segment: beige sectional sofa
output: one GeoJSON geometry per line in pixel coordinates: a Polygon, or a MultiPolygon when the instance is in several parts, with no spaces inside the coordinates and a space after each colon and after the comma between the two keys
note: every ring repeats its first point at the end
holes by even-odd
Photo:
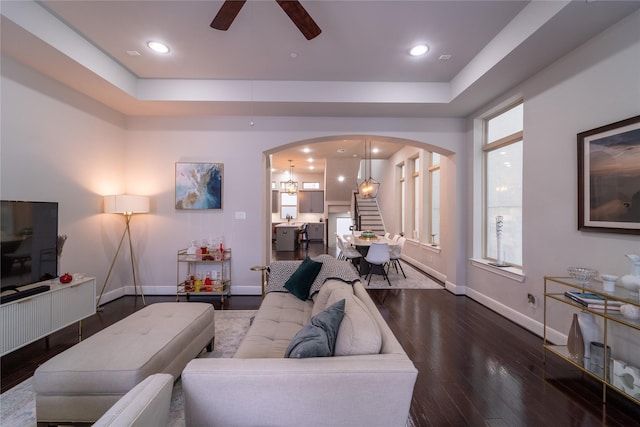
{"type": "Polygon", "coordinates": [[[405,426],[411,402],[417,371],[379,312],[350,264],[325,255],[315,258],[324,264],[311,289],[311,298],[304,301],[288,292],[278,282],[295,270],[300,261],[280,261],[272,264],[265,298],[246,336],[232,359],[195,359],[188,363],[182,374],[186,425],[191,426],[336,426],[405,426]],[[334,355],[330,357],[288,358],[283,357],[291,341],[311,318],[342,299],[345,300],[344,316],[337,332],[334,355]]]}
{"type": "Polygon", "coordinates": [[[174,380],[172,375],[168,374],[158,373],[149,376],[138,384],[121,398],[101,417],[94,423],[92,427],[163,427],[169,424],[169,413],[174,380]]]}

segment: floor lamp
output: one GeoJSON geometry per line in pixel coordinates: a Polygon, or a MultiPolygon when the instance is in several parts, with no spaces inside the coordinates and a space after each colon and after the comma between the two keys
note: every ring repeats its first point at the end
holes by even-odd
{"type": "MultiPolygon", "coordinates": [[[[131,257],[131,265],[133,274],[134,288],[136,298],[138,293],[133,246],[130,231],[130,222],[133,214],[144,213],[149,213],[149,199],[147,196],[125,195],[111,195],[109,196],[104,196],[104,213],[110,213],[123,214],[125,217],[126,224],[116,252],[107,274],[96,305],[96,310],[100,311],[100,302],[104,291],[107,284],[116,261],[121,249],[125,236],[128,236],[129,245],[131,257]]],[[[141,286],[140,293],[142,297],[143,305],[147,305],[146,304],[141,286]]]]}

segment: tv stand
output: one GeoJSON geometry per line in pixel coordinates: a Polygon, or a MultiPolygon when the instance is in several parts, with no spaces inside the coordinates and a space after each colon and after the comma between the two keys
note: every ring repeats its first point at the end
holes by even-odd
{"type": "Polygon", "coordinates": [[[7,354],[17,349],[53,333],[74,323],[79,321],[79,339],[81,339],[81,320],[95,313],[96,285],[95,278],[84,278],[68,284],[62,284],[57,280],[41,282],[37,285],[49,285],[51,290],[0,305],[0,314],[2,333],[0,337],[0,356],[7,354]]]}

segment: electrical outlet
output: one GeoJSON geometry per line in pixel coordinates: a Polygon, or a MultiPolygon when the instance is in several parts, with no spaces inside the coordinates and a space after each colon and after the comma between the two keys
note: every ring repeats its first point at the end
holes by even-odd
{"type": "Polygon", "coordinates": [[[529,306],[533,307],[531,308],[536,308],[537,306],[537,301],[536,297],[532,294],[527,294],[527,298],[529,306]]]}

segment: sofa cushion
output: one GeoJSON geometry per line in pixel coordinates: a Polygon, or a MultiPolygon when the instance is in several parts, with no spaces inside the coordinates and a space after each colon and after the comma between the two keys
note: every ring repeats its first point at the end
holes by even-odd
{"type": "Polygon", "coordinates": [[[312,312],[313,304],[312,300],[302,301],[288,292],[272,292],[267,294],[262,302],[249,330],[236,351],[234,358],[254,359],[259,358],[283,358],[286,350],[294,336],[308,323],[312,312]]]}
{"type": "Polygon", "coordinates": [[[340,356],[374,354],[380,353],[382,344],[382,335],[380,329],[373,316],[369,311],[364,302],[354,295],[352,290],[340,289],[335,289],[331,293],[326,304],[330,305],[345,298],[345,310],[344,317],[339,328],[334,351],[334,356],[340,356]]]}
{"type": "Polygon", "coordinates": [[[318,262],[322,262],[322,267],[318,275],[311,286],[309,292],[309,296],[312,300],[327,280],[332,279],[340,280],[346,283],[351,284],[360,280],[360,276],[354,266],[350,262],[342,260],[338,260],[332,256],[327,254],[322,254],[312,258],[318,262]]]}
{"type": "MultiPolygon", "coordinates": [[[[356,269],[350,262],[342,260],[338,260],[327,254],[323,254],[313,258],[314,261],[321,262],[322,266],[319,273],[313,282],[309,291],[309,298],[313,299],[324,283],[331,278],[351,284],[360,280],[356,269]]],[[[268,278],[264,293],[281,292],[289,292],[284,286],[285,283],[296,270],[303,261],[298,261],[287,260],[283,261],[275,261],[271,263],[268,269],[268,278]]]]}
{"type": "Polygon", "coordinates": [[[345,301],[340,300],[325,310],[310,319],[309,323],[300,330],[292,340],[285,353],[285,357],[294,358],[321,357],[333,356],[337,333],[344,315],[345,301]]]}
{"type": "Polygon", "coordinates": [[[312,260],[308,257],[300,264],[296,270],[285,283],[284,288],[301,300],[304,301],[308,299],[311,286],[318,275],[322,266],[322,262],[317,262],[312,260]]]}
{"type": "Polygon", "coordinates": [[[314,316],[324,310],[329,306],[328,301],[330,294],[336,289],[344,289],[352,294],[353,294],[353,289],[352,285],[336,279],[328,279],[325,283],[320,289],[318,293],[313,297],[313,309],[310,315],[314,316]]]}
{"type": "Polygon", "coordinates": [[[285,283],[296,270],[302,262],[298,260],[294,261],[290,259],[285,261],[273,261],[267,269],[267,277],[265,289],[266,294],[274,292],[288,292],[284,287],[285,283]]]}

